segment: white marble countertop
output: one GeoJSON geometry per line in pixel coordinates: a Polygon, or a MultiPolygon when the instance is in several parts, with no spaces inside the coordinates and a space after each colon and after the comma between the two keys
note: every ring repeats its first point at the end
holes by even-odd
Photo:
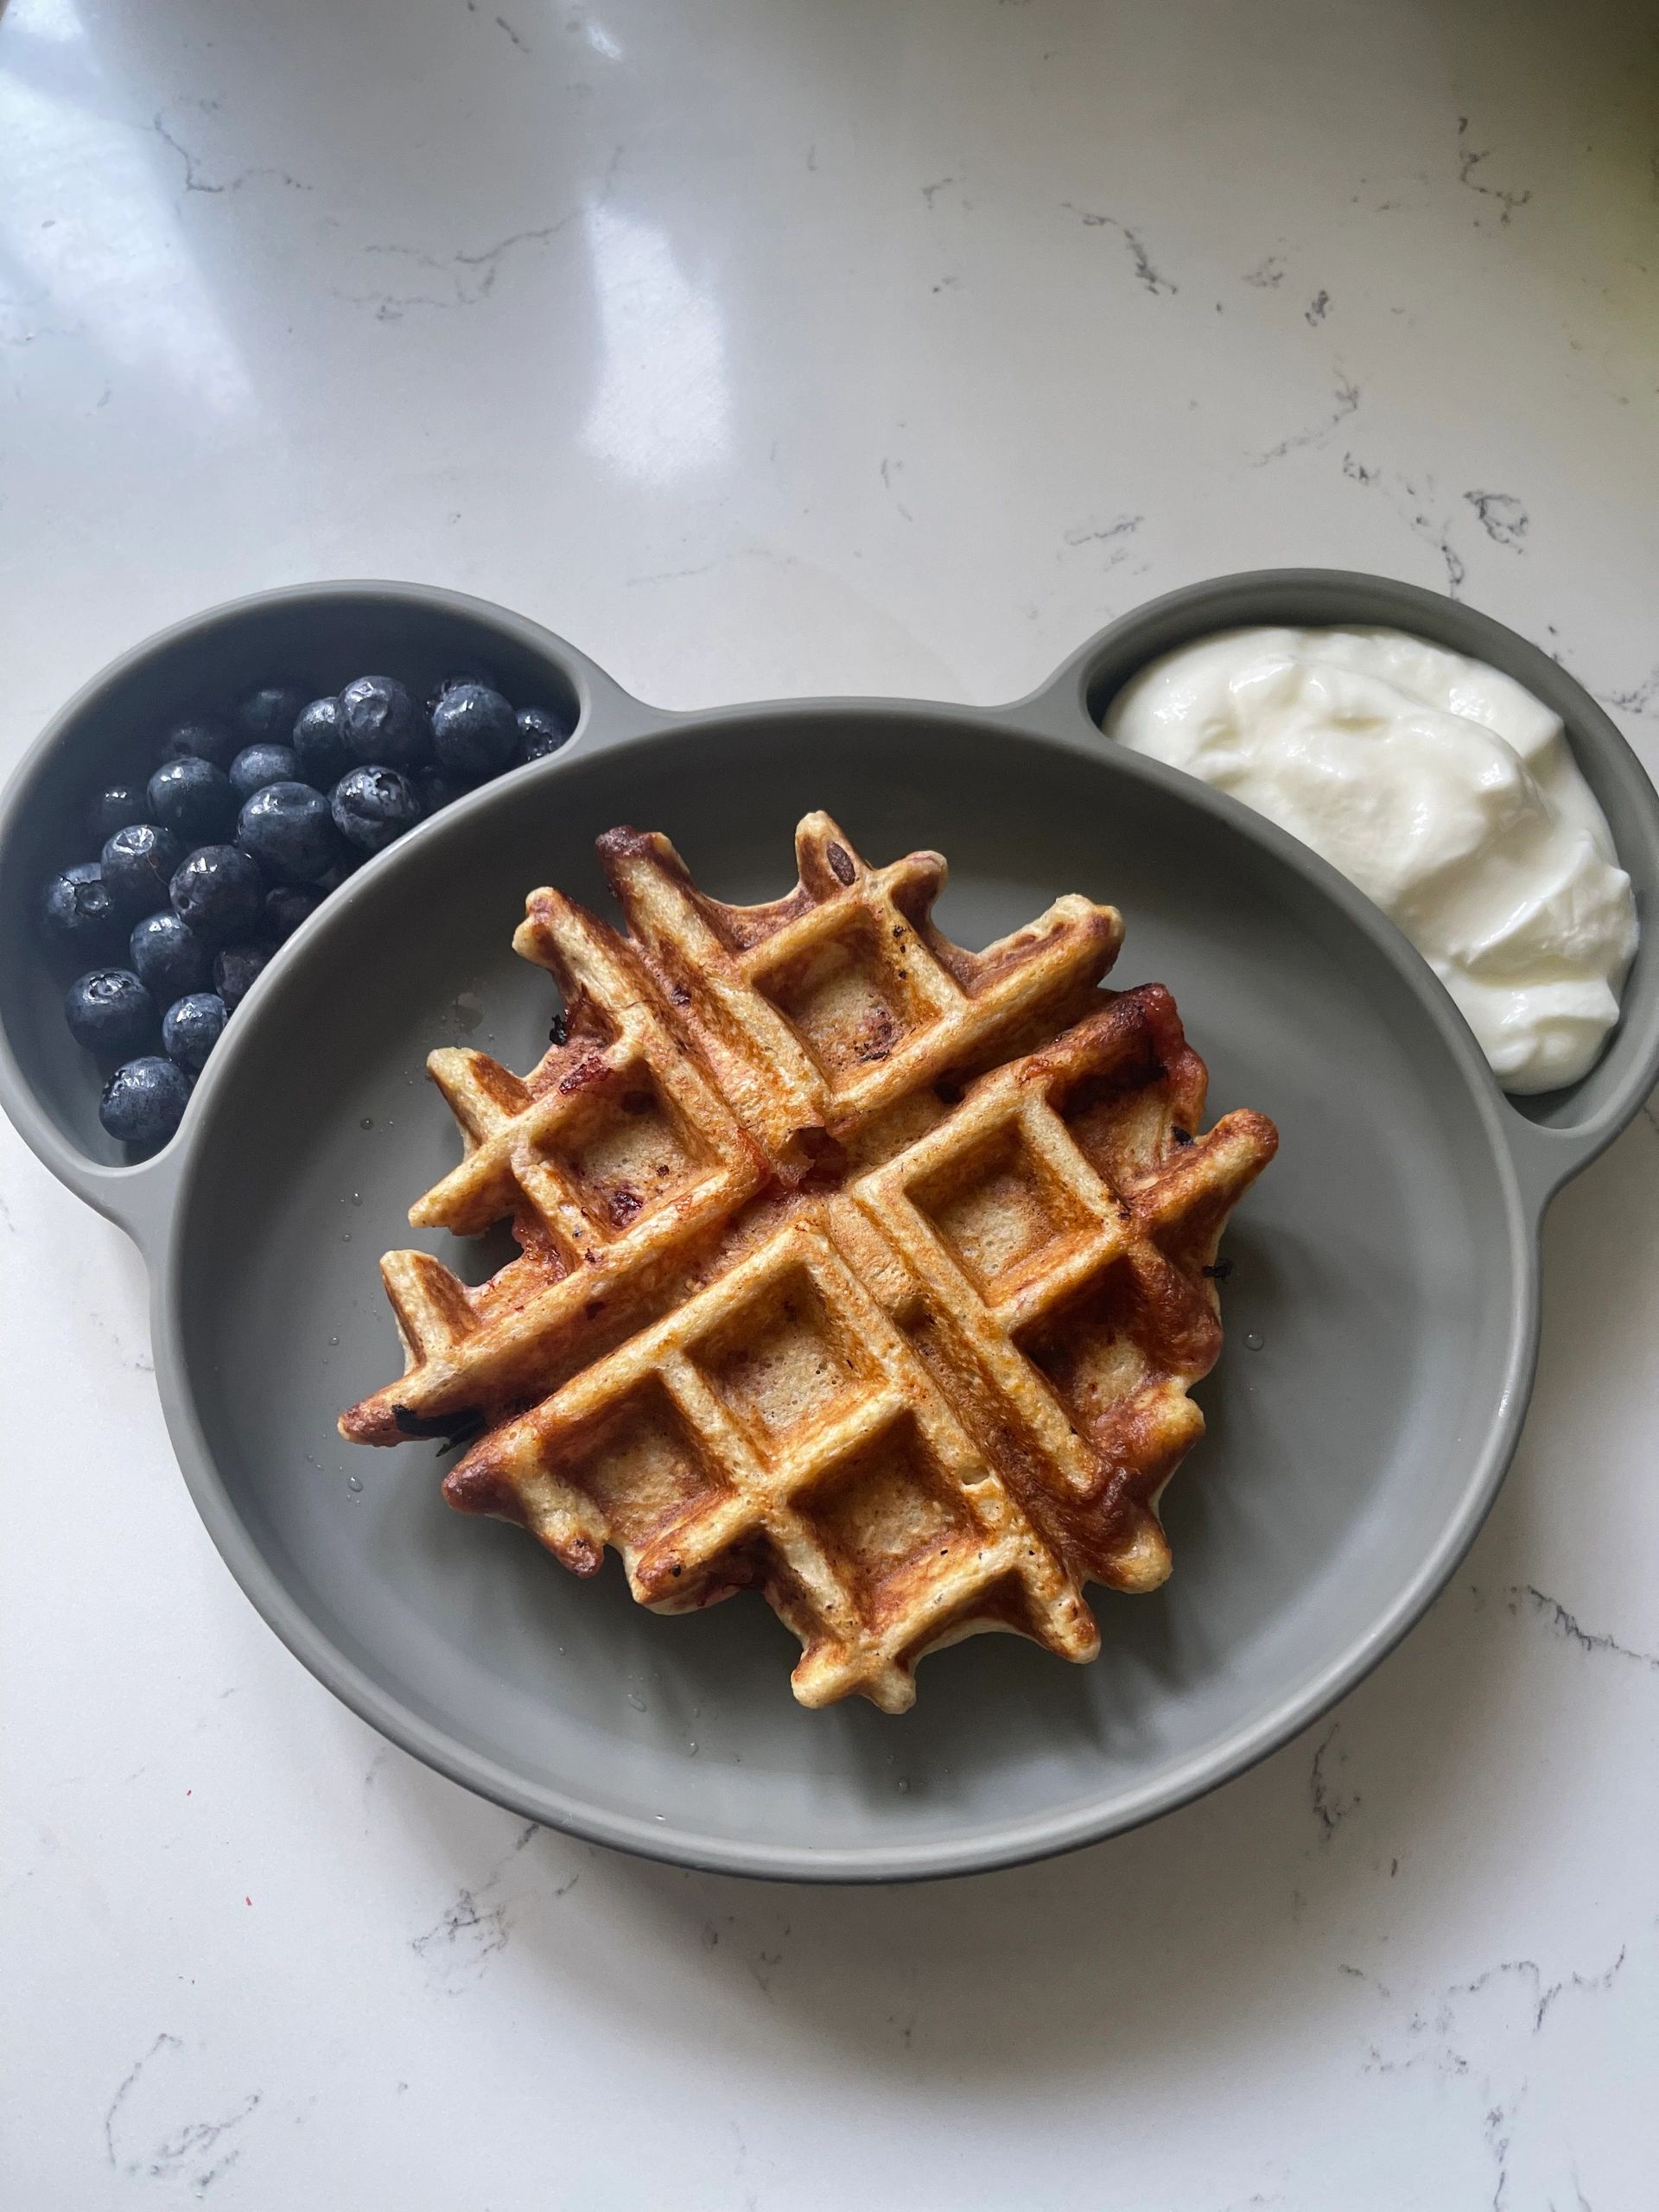
{"type": "MultiPolygon", "coordinates": [[[[1459,593],[1556,650],[1659,764],[1656,49],[1648,7],[1320,0],[647,5],[644,0],[247,1],[16,0],[0,31],[0,493],[5,760],[104,659],[157,626],[241,590],[318,575],[404,575],[479,590],[546,620],[644,696],[677,705],[814,690],[1013,697],[1109,617],[1166,586],[1236,567],[1304,561],[1374,568],[1459,593]]],[[[711,2208],[1293,2207],[1293,2212],[1625,2212],[1653,2202],[1656,1959],[1659,1125],[1649,1114],[1557,1204],[1546,1231],[1543,1367],[1521,1456],[1483,1536],[1425,1624],[1334,1715],[1243,1780],[1154,1828],[1050,1866],[924,1890],[835,1893],[688,1876],[528,1830],[385,1746],[291,1661],[232,1586],[185,1497],[154,1397],[139,1262],[0,1129],[0,1281],[10,1377],[4,1557],[6,2163],[19,2212],[124,2205],[711,2208]]]]}

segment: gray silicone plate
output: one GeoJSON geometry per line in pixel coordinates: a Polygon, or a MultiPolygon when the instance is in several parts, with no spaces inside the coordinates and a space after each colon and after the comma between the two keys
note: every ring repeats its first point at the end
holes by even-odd
{"type": "Polygon", "coordinates": [[[677,716],[639,704],[552,635],[485,603],[406,586],[328,584],[221,607],[149,642],[101,676],[48,730],[14,786],[0,836],[0,1093],[24,1136],[60,1179],[135,1236],[151,1268],[156,1377],[182,1469],[207,1526],[244,1589],[301,1659],[364,1717],[430,1764],[525,1815],[605,1842],[702,1866],[815,1878],[894,1878],[1004,1865],[1106,1835],[1191,1799],[1279,1745],[1362,1677],[1443,1585],[1488,1508],[1516,1441],[1535,1363],[1538,1219],[1550,1193],[1618,1133],[1659,1069],[1659,802],[1608,720],[1551,659],[1468,608],[1385,580],[1308,570],[1231,578],[1173,594],[1116,624],[1029,700],[996,710],[872,701],[795,702],[677,716]],[[1176,1573],[1154,1598],[1099,1597],[1104,1651],[1077,1669],[1011,1638],[980,1638],[925,1662],[917,1708],[898,1721],[861,1705],[807,1713],[790,1696],[792,1640],[757,1600],[663,1620],[632,1605],[613,1561],[593,1584],[566,1576],[517,1530],[446,1510],[435,1446],[353,1452],[334,1436],[335,1411],[397,1371],[396,1340],[374,1265],[382,1249],[410,1241],[404,1210],[456,1156],[451,1116],[421,1071],[432,1046],[466,1039],[526,1067],[545,1042],[550,987],[508,949],[525,890],[549,880],[602,905],[592,841],[618,820],[667,830],[711,891],[749,901],[788,887],[793,822],[825,805],[874,858],[937,845],[952,863],[942,924],[969,945],[1010,930],[1067,889],[1117,903],[1128,927],[1115,981],[1167,982],[1211,1070],[1212,1111],[1249,1103],[1278,1122],[1282,1148],[1229,1232],[1228,1349],[1200,1395],[1211,1427],[1166,1495],[1176,1573]],[[1392,925],[1300,845],[1207,788],[1109,745],[1095,721],[1116,685],[1155,652],[1222,626],[1267,621],[1395,623],[1504,667],[1563,714],[1649,922],[1610,1052],[1577,1090],[1520,1109],[1504,1100],[1440,985],[1392,925]],[[123,1166],[98,1128],[92,1072],[68,1041],[28,912],[41,874],[73,855],[87,792],[141,755],[163,718],[278,670],[331,687],[365,666],[422,681],[481,659],[521,698],[563,697],[580,721],[569,748],[462,801],[358,874],[271,964],[199,1086],[178,1137],[152,1162],[123,1166]]]}

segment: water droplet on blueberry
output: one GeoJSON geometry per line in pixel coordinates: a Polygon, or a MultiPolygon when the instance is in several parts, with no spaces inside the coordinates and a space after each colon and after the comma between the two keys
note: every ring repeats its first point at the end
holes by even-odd
{"type": "Polygon", "coordinates": [[[125,931],[98,862],[87,862],[65,869],[48,881],[41,904],[41,919],[48,934],[83,957],[113,957],[120,950],[125,931]]]}
{"type": "Polygon", "coordinates": [[[328,801],[309,785],[282,779],[262,787],[246,800],[238,818],[237,842],[272,878],[280,882],[296,885],[310,884],[327,873],[339,856],[338,836],[328,801]]]}
{"type": "Polygon", "coordinates": [[[109,1064],[126,1058],[153,1041],[156,1027],[156,1003],[137,974],[127,969],[109,968],[92,971],[74,981],[65,997],[65,1014],[68,1027],[78,1043],[109,1064]]]}
{"type": "Polygon", "coordinates": [[[130,965],[160,1007],[168,1007],[178,999],[207,988],[210,967],[210,950],[170,909],[147,916],[134,926],[128,944],[130,965]]]}
{"type": "Polygon", "coordinates": [[[299,758],[292,746],[264,742],[244,747],[232,761],[227,779],[239,805],[269,785],[301,781],[299,758]]]}
{"type": "Polygon", "coordinates": [[[136,1146],[156,1147],[174,1135],[188,1102],[190,1086],[188,1078],[170,1060],[156,1056],[143,1056],[130,1060],[117,1069],[102,1093],[99,1115],[105,1129],[118,1141],[136,1146]]]}
{"type": "Polygon", "coordinates": [[[259,869],[252,856],[228,843],[200,847],[186,857],[172,878],[168,896],[175,913],[194,934],[210,945],[220,945],[249,935],[260,918],[265,887],[259,869]]]}
{"type": "Polygon", "coordinates": [[[514,719],[519,734],[516,757],[521,764],[545,757],[563,748],[572,734],[570,728],[561,717],[541,707],[519,708],[514,719]]]}
{"type": "Polygon", "coordinates": [[[393,677],[372,675],[361,677],[346,685],[340,695],[341,734],[347,753],[360,764],[398,769],[417,766],[429,752],[429,728],[405,687],[393,677]]]}
{"type": "Polygon", "coordinates": [[[170,830],[156,823],[142,823],[124,827],[107,840],[99,856],[104,881],[117,912],[130,925],[168,903],[169,880],[184,859],[186,849],[170,830]]]}
{"type": "Polygon", "coordinates": [[[352,756],[346,742],[343,710],[339,697],[328,696],[316,699],[305,707],[294,724],[290,741],[300,765],[300,779],[327,791],[352,765],[352,756]]]}
{"type": "Polygon", "coordinates": [[[162,1041],[169,1058],[188,1075],[199,1074],[222,1035],[229,1013],[223,998],[214,992],[198,991],[181,997],[169,1006],[162,1020],[162,1041]]]}
{"type": "Polygon", "coordinates": [[[352,770],[335,786],[330,800],[333,819],[341,836],[364,852],[375,853],[383,849],[421,819],[420,800],[409,781],[396,771],[381,766],[368,766],[352,770]]]}
{"type": "Polygon", "coordinates": [[[143,817],[163,825],[178,836],[186,849],[226,836],[235,818],[236,804],[232,780],[220,767],[204,759],[188,756],[162,764],[149,779],[143,817]]]}
{"type": "Polygon", "coordinates": [[[441,766],[465,779],[476,780],[493,775],[506,766],[518,749],[519,733],[512,706],[501,694],[481,683],[461,683],[445,693],[432,712],[431,728],[434,747],[441,766]]]}

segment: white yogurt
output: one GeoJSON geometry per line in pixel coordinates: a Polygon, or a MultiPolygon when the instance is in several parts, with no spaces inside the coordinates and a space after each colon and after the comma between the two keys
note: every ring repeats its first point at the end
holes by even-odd
{"type": "Polygon", "coordinates": [[[1395,920],[1447,987],[1506,1090],[1538,1093],[1574,1082],[1592,1065],[1618,1015],[1618,994],[1638,935],[1630,881],[1618,865],[1606,821],[1571,757],[1560,718],[1505,674],[1408,635],[1388,630],[1250,629],[1217,634],[1171,653],[1139,673],[1113,700],[1103,724],[1109,736],[1213,784],[1281,824],[1338,868],[1395,920]]]}

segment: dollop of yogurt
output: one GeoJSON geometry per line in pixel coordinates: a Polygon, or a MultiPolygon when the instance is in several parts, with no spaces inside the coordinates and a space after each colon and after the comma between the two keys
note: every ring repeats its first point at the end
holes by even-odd
{"type": "Polygon", "coordinates": [[[1254,629],[1222,632],[1173,652],[1140,672],[1113,698],[1102,725],[1109,737],[1209,782],[1274,820],[1334,865],[1395,919],[1446,986],[1506,1090],[1534,1094],[1573,1083],[1592,1065],[1618,1016],[1618,995],[1638,937],[1634,898],[1600,809],[1573,760],[1560,718],[1506,674],[1402,632],[1382,629],[1254,629]]]}

